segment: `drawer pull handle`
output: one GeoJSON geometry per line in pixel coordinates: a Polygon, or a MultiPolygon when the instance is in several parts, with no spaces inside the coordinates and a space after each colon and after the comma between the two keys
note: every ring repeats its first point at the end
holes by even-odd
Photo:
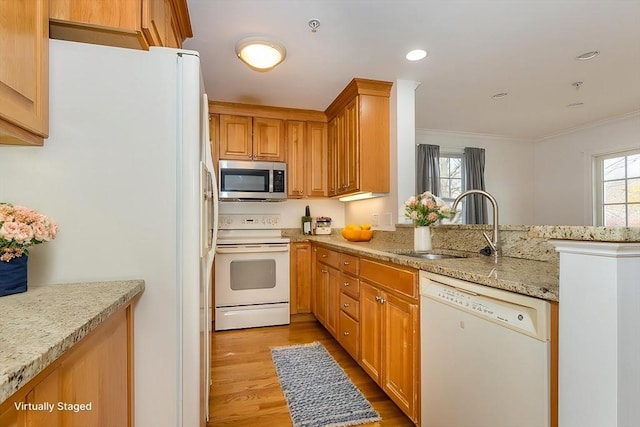
{"type": "Polygon", "coordinates": [[[343,265],[347,266],[351,264],[347,261],[345,261],[344,260],[343,265]]]}
{"type": "Polygon", "coordinates": [[[326,254],[322,254],[322,258],[325,258],[329,255],[326,254]]]}
{"type": "Polygon", "coordinates": [[[347,331],[346,331],[344,332],[343,333],[344,336],[348,336],[351,334],[347,331]]]}
{"type": "Polygon", "coordinates": [[[342,305],[346,308],[347,308],[351,305],[349,303],[345,303],[342,305]]]}
{"type": "Polygon", "coordinates": [[[321,273],[328,273],[328,270],[323,270],[325,269],[321,270],[321,273]]]}

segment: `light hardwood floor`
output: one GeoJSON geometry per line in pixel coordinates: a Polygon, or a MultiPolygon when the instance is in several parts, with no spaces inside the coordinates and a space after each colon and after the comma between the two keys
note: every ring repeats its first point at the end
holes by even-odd
{"type": "Polygon", "coordinates": [[[312,316],[297,315],[291,325],[218,332],[212,333],[212,375],[213,381],[210,400],[210,420],[207,427],[230,426],[291,426],[288,410],[271,358],[270,347],[308,343],[318,341],[323,344],[382,417],[382,422],[365,425],[369,426],[414,426],[411,422],[330,335],[312,316]]]}

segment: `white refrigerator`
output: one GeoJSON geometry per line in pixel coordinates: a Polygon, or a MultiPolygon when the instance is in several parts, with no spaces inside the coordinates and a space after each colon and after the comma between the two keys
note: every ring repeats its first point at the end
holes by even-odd
{"type": "Polygon", "coordinates": [[[134,306],[134,394],[135,426],[204,426],[207,410],[209,383],[209,351],[211,272],[216,237],[217,215],[216,187],[209,142],[207,101],[200,71],[200,59],[197,52],[160,48],[142,51],[50,40],[50,136],[43,147],[0,146],[0,200],[33,208],[58,221],[60,232],[54,241],[33,248],[29,261],[29,285],[132,279],[145,279],[146,289],[134,306]]]}

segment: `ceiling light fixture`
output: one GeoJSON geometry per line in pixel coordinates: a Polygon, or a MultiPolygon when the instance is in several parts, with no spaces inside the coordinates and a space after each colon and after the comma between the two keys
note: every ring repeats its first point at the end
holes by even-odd
{"type": "Polygon", "coordinates": [[[577,56],[575,59],[581,61],[586,61],[594,58],[600,54],[600,52],[596,50],[594,51],[587,52],[577,56]]]}
{"type": "Polygon", "coordinates": [[[250,37],[239,41],[236,45],[236,55],[251,68],[257,71],[268,71],[272,69],[282,62],[286,56],[286,49],[281,43],[262,37],[250,37]]]}
{"type": "Polygon", "coordinates": [[[411,51],[406,54],[406,59],[410,61],[417,61],[422,59],[426,57],[428,53],[424,50],[420,49],[416,49],[411,51]]]}

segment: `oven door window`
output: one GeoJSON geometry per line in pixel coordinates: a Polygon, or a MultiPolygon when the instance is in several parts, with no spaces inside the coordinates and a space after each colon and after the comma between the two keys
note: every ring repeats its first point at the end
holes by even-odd
{"type": "Polygon", "coordinates": [[[222,169],[220,178],[221,182],[221,191],[226,192],[269,192],[269,170],[259,169],[261,170],[235,169],[222,169]]]}
{"type": "Polygon", "coordinates": [[[230,286],[232,290],[270,289],[276,287],[276,261],[273,259],[256,259],[254,260],[235,260],[230,262],[230,286]]]}

